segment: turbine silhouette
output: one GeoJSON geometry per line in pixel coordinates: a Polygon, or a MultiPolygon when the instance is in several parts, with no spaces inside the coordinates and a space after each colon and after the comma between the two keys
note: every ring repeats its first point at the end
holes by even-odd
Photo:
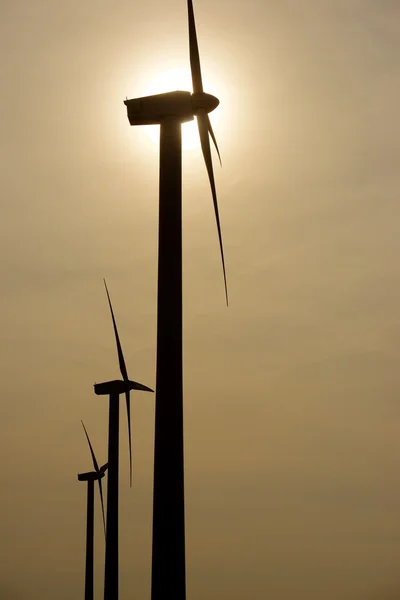
{"type": "Polygon", "coordinates": [[[118,519],[119,473],[119,394],[125,394],[127,403],[130,461],[130,472],[132,480],[131,440],[130,415],[130,390],[137,390],[153,392],[152,389],[139,383],[129,380],[110,297],[105,280],[104,281],[113,324],[121,373],[123,380],[114,380],[94,385],[95,395],[109,395],[109,425],[108,448],[108,471],[107,504],[106,546],[104,600],[118,600],[118,565],[119,561],[118,554],[119,549],[118,538],[119,523],[118,519]]]}
{"type": "Polygon", "coordinates": [[[211,189],[220,249],[224,280],[226,301],[228,305],[227,280],[220,222],[210,143],[210,137],[220,155],[208,114],[218,106],[220,100],[204,92],[203,87],[192,0],[188,0],[189,49],[193,88],[193,93],[186,91],[177,91],[124,101],[130,125],[160,124],[159,227],[158,264],[156,413],[155,418],[152,574],[152,600],[164,600],[169,597],[178,600],[186,600],[185,551],[184,480],[183,412],[182,347],[182,167],[181,124],[196,117],[202,150],[211,189]]]}
{"type": "Polygon", "coordinates": [[[78,474],[78,481],[87,481],[88,485],[87,500],[87,519],[86,552],[85,585],[85,600],[93,600],[93,550],[94,528],[94,482],[98,480],[102,512],[104,530],[105,532],[105,524],[104,507],[101,478],[103,478],[108,467],[107,463],[99,468],[92,446],[91,442],[83,421],[81,421],[84,429],[90,450],[95,471],[78,474]]]}

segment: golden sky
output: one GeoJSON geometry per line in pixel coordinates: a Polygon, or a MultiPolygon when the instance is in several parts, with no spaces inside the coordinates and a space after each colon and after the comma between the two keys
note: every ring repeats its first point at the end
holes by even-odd
{"type": "MultiPolygon", "coordinates": [[[[219,93],[221,108],[216,132],[224,166],[215,165],[231,304],[226,310],[216,228],[205,169],[199,148],[184,153],[184,318],[185,434],[188,600],[396,600],[400,594],[400,366],[399,167],[400,145],[400,4],[390,0],[232,0],[196,0],[195,9],[203,75],[219,93]]],[[[2,465],[0,505],[0,600],[71,600],[83,595],[86,491],[76,475],[92,467],[80,420],[85,421],[100,463],[106,460],[107,401],[93,395],[92,383],[119,377],[111,323],[102,278],[107,277],[130,376],[154,388],[155,370],[158,147],[138,128],[129,127],[123,99],[140,96],[153,79],[169,69],[189,67],[185,0],[112,1],[0,0],[1,87],[0,110],[1,381],[0,446],[2,465]]],[[[138,393],[133,396],[134,486],[128,487],[126,416],[122,411],[120,600],[150,597],[151,526],[154,398],[138,393]]],[[[98,598],[102,593],[103,543],[99,508],[96,504],[96,577],[98,598]]]]}

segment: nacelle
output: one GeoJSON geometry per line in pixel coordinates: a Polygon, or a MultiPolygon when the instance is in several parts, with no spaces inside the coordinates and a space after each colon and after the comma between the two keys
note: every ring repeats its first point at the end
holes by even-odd
{"type": "Polygon", "coordinates": [[[118,395],[126,393],[127,391],[134,390],[153,392],[152,389],[139,383],[132,381],[126,382],[122,380],[115,380],[111,381],[97,384],[94,385],[94,390],[96,395],[118,395]]]}
{"type": "Polygon", "coordinates": [[[191,98],[191,93],[186,91],[176,91],[166,93],[123,101],[127,107],[128,117],[130,125],[143,125],[160,124],[162,120],[168,117],[176,117],[182,122],[187,122],[194,119],[191,98]]]}
{"type": "Polygon", "coordinates": [[[105,474],[101,472],[99,474],[95,471],[91,472],[90,472],[78,474],[78,480],[81,481],[96,481],[103,478],[105,474]]]}

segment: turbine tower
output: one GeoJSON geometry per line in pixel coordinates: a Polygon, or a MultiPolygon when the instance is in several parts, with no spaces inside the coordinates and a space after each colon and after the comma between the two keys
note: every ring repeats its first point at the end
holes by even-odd
{"type": "Polygon", "coordinates": [[[152,600],[186,600],[185,566],[184,468],[182,353],[182,172],[181,124],[197,118],[202,151],[209,179],[213,201],[221,255],[227,304],[228,298],[224,256],[210,144],[210,137],[219,152],[208,114],[218,106],[219,100],[203,90],[199,55],[192,0],[188,0],[189,45],[193,92],[178,91],[125,101],[130,125],[160,124],[159,226],[157,355],[154,475],[152,571],[152,600]]]}
{"type": "Polygon", "coordinates": [[[118,556],[118,545],[119,475],[119,395],[125,393],[127,411],[130,460],[130,483],[132,479],[131,431],[130,412],[130,390],[136,390],[153,392],[152,389],[139,383],[129,380],[112,306],[107,286],[104,279],[105,286],[112,319],[122,380],[115,380],[94,385],[95,395],[109,395],[108,471],[106,541],[104,600],[118,600],[118,589],[119,585],[118,568],[119,563],[118,556]]]}
{"type": "Polygon", "coordinates": [[[107,463],[99,468],[87,431],[82,420],[82,425],[84,429],[90,450],[95,471],[78,474],[78,481],[86,481],[88,485],[87,488],[87,516],[86,539],[86,556],[85,579],[85,600],[93,600],[93,577],[94,521],[94,482],[98,480],[102,511],[104,531],[105,530],[104,507],[102,488],[102,484],[101,480],[104,476],[108,466],[107,463]]]}

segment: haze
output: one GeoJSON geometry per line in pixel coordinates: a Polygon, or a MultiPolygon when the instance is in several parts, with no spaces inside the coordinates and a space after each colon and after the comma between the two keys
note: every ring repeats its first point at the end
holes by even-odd
{"type": "MultiPolygon", "coordinates": [[[[216,229],[206,173],[199,149],[184,154],[184,270],[185,436],[188,600],[394,600],[400,597],[399,306],[400,84],[400,4],[389,0],[220,1],[196,0],[195,9],[203,74],[219,92],[221,110],[217,133],[224,169],[214,160],[226,257],[231,306],[226,310],[216,229]]],[[[0,431],[2,464],[0,506],[0,599],[70,600],[83,596],[86,491],[76,475],[92,467],[79,419],[84,419],[100,463],[106,459],[107,401],[94,396],[93,383],[118,377],[118,365],[102,277],[107,277],[130,376],[154,388],[155,378],[158,149],[140,129],[129,127],[123,99],[140,96],[150,81],[166,69],[189,67],[185,1],[118,1],[1,0],[0,4],[1,108],[1,348],[0,373],[2,388],[0,431]]],[[[128,489],[126,414],[121,411],[121,600],[150,597],[150,581],[154,399],[139,393],[133,395],[134,485],[128,489]]],[[[104,545],[97,502],[96,547],[97,598],[101,596],[104,545]]]]}

